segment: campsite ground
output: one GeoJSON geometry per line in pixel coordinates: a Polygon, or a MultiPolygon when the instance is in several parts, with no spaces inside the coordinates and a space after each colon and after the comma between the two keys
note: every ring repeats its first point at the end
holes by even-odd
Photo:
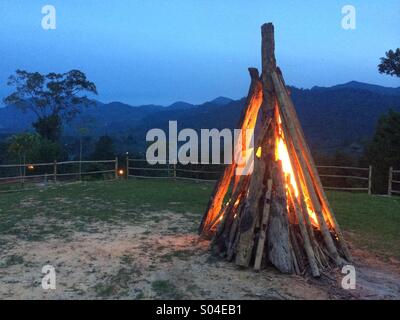
{"type": "Polygon", "coordinates": [[[400,298],[400,198],[392,198],[335,192],[328,195],[354,255],[357,274],[357,289],[345,291],[340,288],[340,270],[319,280],[283,275],[270,268],[257,273],[250,270],[241,270],[234,265],[212,256],[208,250],[208,241],[198,239],[196,229],[212,189],[212,184],[175,181],[132,180],[122,181],[79,183],[0,195],[0,299],[150,299],[154,298],[189,299],[343,299],[400,298]],[[54,265],[57,277],[57,290],[45,291],[41,288],[42,266],[47,264],[54,265]]]}

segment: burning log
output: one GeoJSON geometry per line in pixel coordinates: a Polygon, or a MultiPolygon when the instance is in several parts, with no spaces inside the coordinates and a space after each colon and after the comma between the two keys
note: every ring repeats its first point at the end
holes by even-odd
{"type": "Polygon", "coordinates": [[[315,278],[331,266],[338,266],[351,259],[346,244],[323,189],[314,163],[294,107],[280,71],[277,67],[274,52],[274,29],[272,24],[264,24],[262,28],[262,73],[260,78],[256,69],[249,69],[252,80],[246,105],[240,121],[240,128],[244,129],[255,128],[259,110],[261,108],[261,124],[254,150],[254,169],[251,174],[236,176],[236,162],[228,167],[216,186],[199,229],[200,233],[205,236],[214,236],[211,244],[212,250],[230,261],[234,260],[237,265],[247,267],[253,264],[255,270],[260,270],[262,265],[271,264],[282,272],[301,274],[308,272],[315,278]],[[230,198],[225,206],[221,205],[226,197],[230,198]]]}
{"type": "MultiPolygon", "coordinates": [[[[237,165],[234,158],[231,165],[226,168],[222,176],[217,183],[208,204],[206,213],[203,218],[198,231],[204,236],[211,236],[215,230],[214,226],[216,221],[220,215],[224,198],[234,177],[234,173],[237,165]]],[[[249,68],[249,71],[251,79],[251,83],[247,100],[239,122],[239,127],[244,131],[247,129],[254,128],[257,117],[257,114],[262,101],[262,87],[261,82],[259,79],[259,74],[257,69],[253,68],[249,68]]]]}
{"type": "Polygon", "coordinates": [[[335,230],[338,236],[338,240],[344,255],[348,261],[352,260],[346,244],[343,237],[339,226],[334,215],[322,186],[314,161],[311,155],[311,152],[307,144],[294,106],[287,91],[282,89],[282,85],[284,88],[284,81],[281,72],[277,70],[278,72],[272,75],[275,88],[280,86],[282,95],[281,99],[286,101],[286,109],[290,116],[291,120],[295,126],[302,151],[304,157],[311,177],[318,195],[319,199],[324,210],[325,216],[328,220],[331,226],[331,228],[335,230]]]}
{"type": "Polygon", "coordinates": [[[248,190],[248,196],[246,197],[244,209],[241,215],[240,225],[239,229],[240,235],[239,241],[237,247],[236,264],[242,266],[249,266],[254,244],[254,232],[259,214],[260,206],[260,201],[264,190],[263,181],[266,168],[266,164],[257,157],[255,159],[253,172],[251,176],[250,184],[248,190]]]}
{"type": "Polygon", "coordinates": [[[287,210],[287,195],[285,185],[285,179],[282,167],[281,161],[274,163],[272,175],[273,175],[273,192],[270,217],[269,222],[269,226],[267,230],[268,256],[269,261],[279,270],[284,273],[293,273],[293,257],[291,251],[289,236],[289,226],[287,210]]]}
{"type": "Polygon", "coordinates": [[[272,179],[269,179],[267,185],[267,192],[265,196],[264,203],[263,213],[260,227],[260,231],[258,241],[256,253],[255,258],[254,269],[256,270],[260,270],[262,260],[266,237],[267,226],[268,224],[271,205],[272,187],[272,179]]]}
{"type": "MultiPolygon", "coordinates": [[[[305,183],[310,196],[313,207],[317,217],[318,221],[327,249],[337,265],[341,265],[343,261],[340,257],[335,246],[331,235],[329,231],[328,224],[332,221],[330,212],[326,212],[327,209],[324,210],[323,205],[318,197],[317,190],[319,186],[313,183],[313,181],[304,153],[299,136],[299,132],[296,128],[296,123],[293,116],[294,114],[288,110],[292,105],[286,89],[280,81],[276,72],[272,73],[275,90],[279,103],[279,108],[287,126],[289,134],[291,135],[291,142],[298,160],[298,164],[304,176],[305,183]]],[[[334,224],[329,227],[334,228],[334,224]]],[[[323,193],[322,189],[319,193],[323,193]]]]}

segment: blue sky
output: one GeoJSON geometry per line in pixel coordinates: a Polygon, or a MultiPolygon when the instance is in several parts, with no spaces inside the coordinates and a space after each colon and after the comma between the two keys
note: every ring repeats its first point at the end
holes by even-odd
{"type": "Polygon", "coordinates": [[[389,76],[379,75],[376,66],[386,51],[400,46],[400,0],[299,1],[243,0],[119,0],[113,1],[91,0],[49,0],[45,1],[1,0],[0,5],[1,26],[0,31],[0,97],[7,93],[5,86],[6,78],[18,68],[33,71],[48,72],[52,71],[63,72],[77,68],[85,72],[89,78],[97,84],[99,95],[98,99],[105,102],[120,101],[136,105],[149,103],[168,104],[177,101],[199,103],[220,96],[239,98],[247,93],[249,82],[247,71],[248,66],[260,67],[260,26],[265,22],[274,22],[276,32],[276,52],[278,63],[283,71],[287,83],[300,87],[309,88],[315,85],[328,86],[353,80],[391,86],[400,86],[399,80],[389,76]],[[42,30],[41,25],[41,7],[47,4],[54,5],[57,11],[57,30],[42,30]],[[356,30],[344,30],[341,26],[341,7],[351,3],[356,9],[356,30]]]}

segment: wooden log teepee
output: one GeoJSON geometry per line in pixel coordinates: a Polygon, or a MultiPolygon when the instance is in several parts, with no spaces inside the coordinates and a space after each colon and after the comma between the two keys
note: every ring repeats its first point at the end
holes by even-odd
{"type": "Polygon", "coordinates": [[[239,127],[243,130],[256,128],[257,122],[259,127],[253,150],[243,150],[253,153],[252,174],[237,175],[239,164],[234,162],[226,168],[224,173],[216,185],[201,223],[199,231],[202,236],[212,238],[211,246],[213,251],[240,266],[248,267],[253,266],[257,271],[265,264],[271,264],[284,273],[292,273],[303,274],[307,271],[317,278],[325,270],[352,260],[345,242],[325,194],[288,90],[285,85],[282,75],[276,64],[275,55],[274,28],[272,23],[262,25],[262,72],[260,77],[256,68],[250,68],[251,83],[246,104],[241,115],[239,127]]]}

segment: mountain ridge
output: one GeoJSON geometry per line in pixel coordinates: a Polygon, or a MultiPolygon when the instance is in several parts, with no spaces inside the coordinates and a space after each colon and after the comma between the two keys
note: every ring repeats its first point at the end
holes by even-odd
{"type": "MultiPolygon", "coordinates": [[[[398,88],[392,88],[366,84],[353,81],[348,83],[327,88],[317,87],[309,89],[301,89],[294,87],[290,87],[291,94],[308,141],[312,148],[320,150],[334,151],[356,145],[362,146],[372,135],[379,116],[391,109],[400,111],[400,100],[397,92],[398,88]]],[[[104,103],[97,101],[95,107],[85,108],[73,121],[66,124],[64,130],[64,136],[77,136],[78,128],[84,126],[90,128],[90,135],[96,136],[108,134],[117,138],[124,149],[144,149],[146,144],[145,137],[147,131],[153,128],[168,129],[168,121],[177,120],[179,129],[190,128],[197,130],[204,128],[212,129],[235,128],[245,103],[245,98],[234,100],[224,97],[217,97],[216,99],[197,105],[180,101],[167,106],[156,105],[134,106],[120,102],[104,103]]],[[[32,129],[31,124],[35,120],[35,116],[32,112],[24,113],[11,106],[0,109],[0,133],[4,135],[32,129]]]]}
{"type": "Polygon", "coordinates": [[[387,87],[379,85],[374,84],[370,84],[362,82],[355,81],[352,81],[342,84],[335,85],[330,87],[325,87],[315,86],[310,89],[311,90],[330,90],[345,89],[343,88],[350,89],[357,89],[369,91],[388,95],[399,95],[400,97],[400,87],[387,87]]]}

